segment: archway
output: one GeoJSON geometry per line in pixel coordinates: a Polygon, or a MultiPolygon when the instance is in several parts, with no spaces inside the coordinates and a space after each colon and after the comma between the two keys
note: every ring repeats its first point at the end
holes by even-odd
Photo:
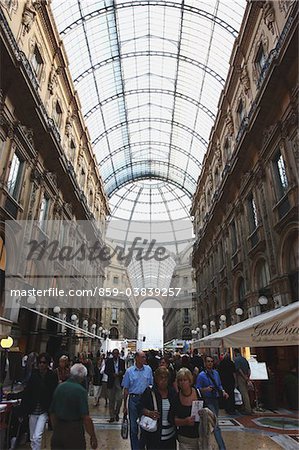
{"type": "Polygon", "coordinates": [[[143,349],[163,349],[163,309],[159,301],[155,299],[151,298],[146,300],[140,305],[139,312],[138,339],[137,349],[143,349]]]}

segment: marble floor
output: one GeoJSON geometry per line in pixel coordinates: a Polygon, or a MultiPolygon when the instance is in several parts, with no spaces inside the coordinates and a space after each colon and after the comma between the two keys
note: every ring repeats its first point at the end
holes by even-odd
{"type": "MultiPolygon", "coordinates": [[[[267,411],[250,416],[228,416],[221,409],[219,420],[227,450],[298,450],[299,444],[298,415],[285,410],[275,411],[267,411]]],[[[98,450],[130,450],[130,441],[122,439],[120,435],[121,422],[108,423],[109,417],[109,413],[108,408],[104,406],[103,398],[99,407],[93,407],[90,401],[90,414],[94,423],[98,440],[98,450]]],[[[46,431],[43,443],[43,448],[47,450],[50,449],[50,445],[51,431],[46,431]]],[[[28,442],[26,445],[18,448],[29,450],[30,446],[28,442]]]]}

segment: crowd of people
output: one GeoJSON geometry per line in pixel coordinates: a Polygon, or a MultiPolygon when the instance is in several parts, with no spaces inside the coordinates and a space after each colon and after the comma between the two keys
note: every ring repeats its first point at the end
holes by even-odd
{"type": "Polygon", "coordinates": [[[24,389],[22,395],[21,414],[28,419],[29,436],[32,450],[40,450],[46,422],[52,431],[51,449],[86,449],[85,434],[89,435],[91,449],[96,449],[98,445],[93,423],[89,413],[89,407],[97,408],[102,400],[109,409],[108,423],[119,422],[123,403],[123,417],[128,417],[130,441],[132,450],[142,450],[178,449],[182,450],[226,448],[218,423],[219,403],[230,414],[235,414],[234,389],[237,385],[242,394],[245,414],[252,414],[248,392],[250,369],[247,361],[236,348],[233,362],[227,352],[220,360],[207,355],[201,356],[195,348],[192,354],[149,352],[137,352],[135,358],[131,353],[126,357],[116,349],[106,355],[100,352],[95,356],[82,353],[71,359],[66,349],[62,349],[52,359],[45,352],[38,355],[32,353],[23,358],[23,379],[24,389]],[[151,419],[154,424],[154,431],[142,426],[144,419],[151,419]]]}

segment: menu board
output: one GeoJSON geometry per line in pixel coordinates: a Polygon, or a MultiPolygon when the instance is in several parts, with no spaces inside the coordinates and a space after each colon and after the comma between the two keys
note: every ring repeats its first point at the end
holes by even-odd
{"type": "Polygon", "coordinates": [[[268,380],[268,374],[266,364],[265,362],[259,362],[254,359],[251,359],[247,362],[249,362],[249,364],[251,372],[250,380],[268,380]]]}

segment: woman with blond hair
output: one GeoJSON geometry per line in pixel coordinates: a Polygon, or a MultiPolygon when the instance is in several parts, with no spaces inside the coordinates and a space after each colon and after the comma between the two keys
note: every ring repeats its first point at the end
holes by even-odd
{"type": "Polygon", "coordinates": [[[179,391],[173,406],[173,410],[174,422],[177,427],[177,432],[180,450],[203,450],[201,449],[210,450],[216,448],[213,439],[213,431],[215,424],[215,415],[207,408],[202,408],[199,412],[200,418],[197,418],[193,415],[191,415],[193,401],[202,400],[201,392],[193,387],[193,376],[190,370],[184,367],[179,370],[177,374],[177,383],[179,391]]]}
{"type": "Polygon", "coordinates": [[[64,355],[59,358],[59,364],[57,368],[55,370],[56,376],[57,374],[58,383],[61,383],[65,381],[70,377],[70,373],[69,360],[68,356],[64,355]]]}

